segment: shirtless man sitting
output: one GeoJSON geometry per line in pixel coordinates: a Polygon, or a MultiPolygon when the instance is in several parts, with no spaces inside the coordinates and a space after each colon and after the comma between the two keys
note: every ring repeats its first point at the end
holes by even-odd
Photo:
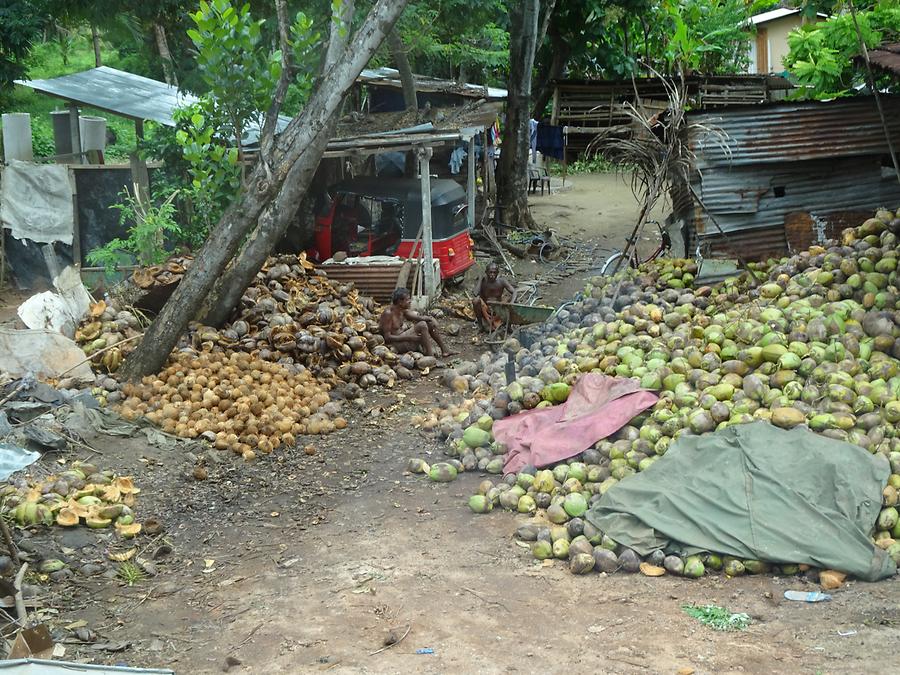
{"type": "Polygon", "coordinates": [[[410,309],[411,300],[409,291],[402,287],[396,289],[392,296],[392,304],[382,312],[379,322],[380,331],[387,345],[398,351],[406,351],[417,350],[429,356],[434,356],[434,348],[432,342],[436,343],[441,350],[443,358],[457,353],[448,350],[437,330],[437,322],[433,317],[420,315],[410,309]],[[412,323],[412,326],[405,325],[407,321],[412,323]]]}
{"type": "Polygon", "coordinates": [[[479,281],[476,287],[472,306],[479,326],[482,331],[494,330],[501,324],[500,319],[493,316],[488,301],[502,301],[504,291],[508,291],[510,295],[509,303],[515,303],[516,290],[507,279],[499,276],[499,268],[496,262],[490,262],[487,267],[484,275],[479,281]]]}

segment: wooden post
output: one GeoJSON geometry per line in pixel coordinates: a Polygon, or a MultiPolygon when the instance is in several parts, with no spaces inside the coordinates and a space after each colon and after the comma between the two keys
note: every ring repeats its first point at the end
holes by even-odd
{"type": "Polygon", "coordinates": [[[559,86],[557,83],[554,87],[552,102],[551,125],[556,126],[558,125],[559,118],[560,104],[560,97],[559,86]]]}
{"type": "MultiPolygon", "coordinates": [[[[140,193],[136,197],[141,204],[148,204],[150,196],[149,176],[146,163],[140,155],[136,148],[130,156],[130,161],[133,185],[136,185],[140,193]]],[[[143,120],[135,119],[135,131],[138,144],[144,137],[143,120]]]]}
{"type": "Polygon", "coordinates": [[[474,228],[475,220],[475,195],[476,191],[475,180],[476,175],[475,154],[475,138],[473,134],[468,140],[467,157],[467,221],[469,229],[474,228]]]}
{"type": "Polygon", "coordinates": [[[68,173],[69,180],[72,188],[73,214],[73,261],[77,269],[81,269],[83,264],[80,234],[80,225],[78,211],[78,196],[75,169],[69,168],[68,173]]]}
{"type": "Polygon", "coordinates": [[[422,210],[422,227],[423,233],[422,240],[423,256],[425,267],[426,294],[430,301],[436,286],[434,276],[431,195],[430,172],[430,161],[433,151],[431,147],[417,148],[417,156],[419,160],[419,165],[421,188],[422,210]]]}
{"type": "Polygon", "coordinates": [[[71,143],[73,156],[72,163],[80,164],[84,163],[84,158],[82,154],[82,147],[80,135],[79,114],[77,103],[68,103],[69,113],[71,143]]]}

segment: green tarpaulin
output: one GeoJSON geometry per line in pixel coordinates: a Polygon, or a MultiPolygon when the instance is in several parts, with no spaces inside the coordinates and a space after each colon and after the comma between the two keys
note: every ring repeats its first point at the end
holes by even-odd
{"type": "Polygon", "coordinates": [[[892,576],[897,568],[886,552],[874,546],[870,537],[881,508],[882,491],[890,474],[889,462],[882,455],[872,455],[858,446],[830,439],[799,428],[786,431],[764,422],[729,427],[717,433],[680,437],[661,458],[648,469],[611,488],[586,514],[586,519],[617,542],[645,556],[657,549],[688,554],[706,551],[769,562],[808,564],[816,567],[839,570],[870,581],[892,576]]]}

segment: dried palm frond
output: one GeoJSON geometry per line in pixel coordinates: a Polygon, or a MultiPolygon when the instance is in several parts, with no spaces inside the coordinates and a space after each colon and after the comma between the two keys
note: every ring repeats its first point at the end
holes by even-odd
{"type": "MultiPolygon", "coordinates": [[[[726,134],[720,129],[688,120],[686,115],[689,102],[683,76],[676,80],[667,78],[650,68],[663,85],[667,100],[665,110],[653,113],[645,107],[635,87],[635,103],[623,103],[624,113],[630,121],[627,126],[613,127],[600,133],[589,143],[587,152],[600,155],[614,164],[618,170],[630,172],[632,192],[641,206],[638,222],[628,244],[632,246],[647,218],[669,186],[677,186],[690,191],[690,176],[694,166],[695,154],[687,142],[688,137],[698,136],[721,147],[726,155],[731,156],[726,134]]],[[[630,252],[627,247],[623,259],[628,259],[630,252]]]]}

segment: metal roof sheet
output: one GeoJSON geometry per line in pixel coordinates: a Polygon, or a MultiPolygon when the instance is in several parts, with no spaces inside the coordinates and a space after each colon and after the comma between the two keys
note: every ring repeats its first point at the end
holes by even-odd
{"type": "MultiPolygon", "coordinates": [[[[17,84],[31,88],[38,92],[135,120],[150,120],[171,127],[176,126],[173,116],[175,109],[196,103],[199,99],[193,95],[163,82],[104,66],[44,80],[16,80],[17,84]]],[[[243,144],[252,144],[258,140],[259,128],[253,124],[244,134],[243,144]]],[[[285,116],[279,116],[277,130],[282,131],[291,120],[285,116]]]]}
{"type": "Polygon", "coordinates": [[[175,126],[172,114],[175,108],[196,103],[198,98],[189,93],[180,91],[175,87],[162,82],[105,66],[45,80],[16,80],[17,84],[31,88],[39,92],[136,120],[151,120],[167,126],[175,126]]]}
{"type": "MultiPolygon", "coordinates": [[[[869,52],[869,58],[872,65],[880,69],[891,72],[900,77],[900,42],[897,43],[883,44],[878,48],[869,52]]],[[[862,57],[857,57],[857,61],[861,61],[862,57]]]]}
{"type": "Polygon", "coordinates": [[[755,25],[798,14],[800,13],[800,9],[780,8],[754,15],[749,20],[755,25]]]}
{"type": "MultiPolygon", "coordinates": [[[[696,156],[695,165],[700,170],[714,166],[732,166],[873,155],[888,153],[887,144],[874,99],[868,95],[825,102],[812,101],[739,106],[718,110],[689,113],[690,122],[708,127],[714,131],[705,131],[692,125],[687,143],[696,156]]],[[[900,96],[882,96],[882,104],[892,138],[900,138],[900,96]]]]}

